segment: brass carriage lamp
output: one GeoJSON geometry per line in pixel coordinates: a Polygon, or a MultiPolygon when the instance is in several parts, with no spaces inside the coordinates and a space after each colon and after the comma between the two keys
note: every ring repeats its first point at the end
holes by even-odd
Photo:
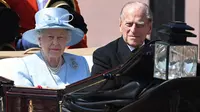
{"type": "Polygon", "coordinates": [[[195,77],[196,75],[197,70],[198,52],[198,46],[193,44],[189,42],[187,42],[187,37],[196,37],[196,35],[188,31],[189,30],[195,30],[192,27],[187,25],[186,23],[182,22],[174,21],[176,22],[171,22],[167,24],[164,24],[162,29],[157,32],[160,34],[161,38],[162,41],[159,41],[155,42],[154,64],[154,77],[157,78],[161,79],[166,80],[184,77],[195,77]],[[162,40],[162,37],[166,37],[164,38],[162,40]]]}

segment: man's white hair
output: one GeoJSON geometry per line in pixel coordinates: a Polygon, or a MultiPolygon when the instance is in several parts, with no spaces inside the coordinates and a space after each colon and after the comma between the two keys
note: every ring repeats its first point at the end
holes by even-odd
{"type": "Polygon", "coordinates": [[[144,3],[136,1],[132,1],[127,3],[122,7],[120,14],[120,20],[123,20],[124,14],[125,9],[130,6],[136,8],[134,7],[143,8],[145,14],[147,18],[150,22],[153,22],[153,16],[151,11],[148,5],[144,3]]]}

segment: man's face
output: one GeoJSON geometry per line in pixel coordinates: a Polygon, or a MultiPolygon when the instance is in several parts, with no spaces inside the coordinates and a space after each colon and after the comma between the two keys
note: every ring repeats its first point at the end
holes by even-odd
{"type": "Polygon", "coordinates": [[[137,47],[143,44],[145,39],[147,35],[151,33],[152,24],[151,23],[147,18],[144,12],[141,8],[134,8],[128,7],[130,8],[125,9],[122,17],[120,21],[120,32],[122,33],[124,41],[129,45],[133,47],[137,47]]]}
{"type": "Polygon", "coordinates": [[[61,29],[47,29],[49,30],[44,30],[42,31],[40,36],[42,37],[39,37],[39,43],[41,47],[41,49],[42,49],[45,56],[50,57],[59,57],[63,54],[66,44],[70,39],[69,31],[61,29]]]}

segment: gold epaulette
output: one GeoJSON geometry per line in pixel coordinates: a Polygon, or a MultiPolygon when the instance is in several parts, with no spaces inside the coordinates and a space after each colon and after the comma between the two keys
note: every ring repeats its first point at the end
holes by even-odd
{"type": "Polygon", "coordinates": [[[0,0],[0,3],[4,5],[5,7],[10,8],[10,7],[6,1],[2,0],[0,0]]]}
{"type": "MultiPolygon", "coordinates": [[[[45,8],[50,7],[57,7],[65,5],[70,5],[66,2],[68,1],[62,0],[48,0],[45,6],[45,8]]],[[[75,10],[76,10],[76,6],[74,0],[72,0],[73,5],[74,9],[75,10]]]]}

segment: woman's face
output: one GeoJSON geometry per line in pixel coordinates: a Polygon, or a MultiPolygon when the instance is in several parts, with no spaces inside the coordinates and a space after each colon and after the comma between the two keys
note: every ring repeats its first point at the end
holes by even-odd
{"type": "Polygon", "coordinates": [[[66,45],[67,42],[69,42],[71,37],[70,36],[70,32],[68,30],[60,29],[45,29],[40,32],[40,36],[38,40],[39,42],[39,44],[43,52],[46,57],[52,57],[50,58],[56,57],[54,58],[59,57],[64,53],[64,52],[66,45]]]}

